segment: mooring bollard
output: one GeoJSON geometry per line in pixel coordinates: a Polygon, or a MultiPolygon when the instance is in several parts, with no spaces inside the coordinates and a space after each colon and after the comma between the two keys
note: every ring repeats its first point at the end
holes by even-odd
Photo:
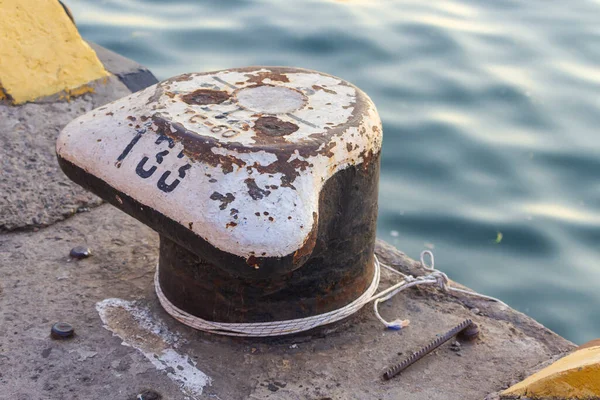
{"type": "Polygon", "coordinates": [[[57,141],[57,154],[61,168],[70,178],[160,233],[159,288],[170,303],[187,313],[210,321],[243,323],[286,320],[322,314],[347,305],[364,293],[373,280],[380,150],[382,137],[381,122],[372,101],[360,90],[339,78],[313,71],[294,68],[253,67],[177,76],[81,116],[65,127],[57,141]]]}

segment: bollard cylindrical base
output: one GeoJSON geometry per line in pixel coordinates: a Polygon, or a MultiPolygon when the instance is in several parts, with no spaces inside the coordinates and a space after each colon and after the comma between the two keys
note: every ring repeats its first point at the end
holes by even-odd
{"type": "MultiPolygon", "coordinates": [[[[295,270],[281,274],[274,274],[268,278],[252,279],[231,274],[227,268],[211,263],[182,247],[163,235],[160,236],[159,283],[164,294],[173,305],[188,313],[210,321],[223,322],[263,322],[301,318],[324,313],[340,308],[350,303],[364,293],[373,279],[374,269],[373,253],[376,230],[379,161],[378,156],[368,164],[364,163],[338,172],[326,183],[320,197],[318,227],[315,247],[307,262],[295,270]]],[[[222,262],[227,263],[231,255],[222,252],[222,262]]]]}

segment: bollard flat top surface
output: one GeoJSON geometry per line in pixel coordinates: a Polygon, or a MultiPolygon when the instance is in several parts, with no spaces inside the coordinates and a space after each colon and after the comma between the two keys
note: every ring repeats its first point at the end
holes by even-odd
{"type": "Polygon", "coordinates": [[[91,112],[75,120],[65,128],[58,139],[57,152],[60,157],[100,179],[116,190],[175,221],[221,250],[244,257],[283,257],[304,248],[317,227],[319,195],[324,184],[335,173],[350,166],[366,165],[380,152],[382,135],[380,119],[371,100],[356,87],[338,78],[310,70],[276,67],[253,67],[205,73],[180,75],[91,112]]]}
{"type": "MultiPolygon", "coordinates": [[[[360,90],[341,79],[313,71],[293,68],[272,67],[264,68],[259,67],[198,74],[184,74],[160,83],[153,98],[156,102],[151,105],[151,109],[177,129],[184,128],[199,137],[208,137],[225,147],[241,151],[260,150],[276,153],[289,149],[306,157],[318,154],[330,154],[338,144],[346,139],[353,142],[356,149],[342,148],[340,152],[356,154],[376,148],[379,135],[372,135],[373,127],[380,125],[371,100],[360,90]],[[344,135],[344,131],[352,128],[356,130],[363,128],[362,132],[354,132],[344,135]],[[371,132],[365,132],[366,124],[370,124],[371,132]]],[[[359,161],[343,155],[351,161],[359,161]]]]}

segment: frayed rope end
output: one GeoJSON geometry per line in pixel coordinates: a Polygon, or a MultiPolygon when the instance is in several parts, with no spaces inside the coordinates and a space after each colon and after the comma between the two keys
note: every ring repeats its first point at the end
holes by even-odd
{"type": "Polygon", "coordinates": [[[401,330],[401,329],[406,327],[410,324],[410,320],[400,320],[398,319],[386,324],[386,328],[392,330],[401,330]]]}

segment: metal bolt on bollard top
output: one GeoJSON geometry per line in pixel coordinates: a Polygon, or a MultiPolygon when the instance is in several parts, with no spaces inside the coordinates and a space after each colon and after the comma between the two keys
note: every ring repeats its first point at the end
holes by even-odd
{"type": "Polygon", "coordinates": [[[360,89],[336,77],[305,69],[273,67],[253,67],[177,76],[81,116],[66,126],[57,140],[57,157],[64,172],[73,180],[157,231],[160,235],[159,286],[169,302],[189,314],[213,321],[246,323],[294,319],[320,314],[345,306],[363,294],[373,280],[379,168],[382,134],[381,123],[373,102],[360,89]]]}

